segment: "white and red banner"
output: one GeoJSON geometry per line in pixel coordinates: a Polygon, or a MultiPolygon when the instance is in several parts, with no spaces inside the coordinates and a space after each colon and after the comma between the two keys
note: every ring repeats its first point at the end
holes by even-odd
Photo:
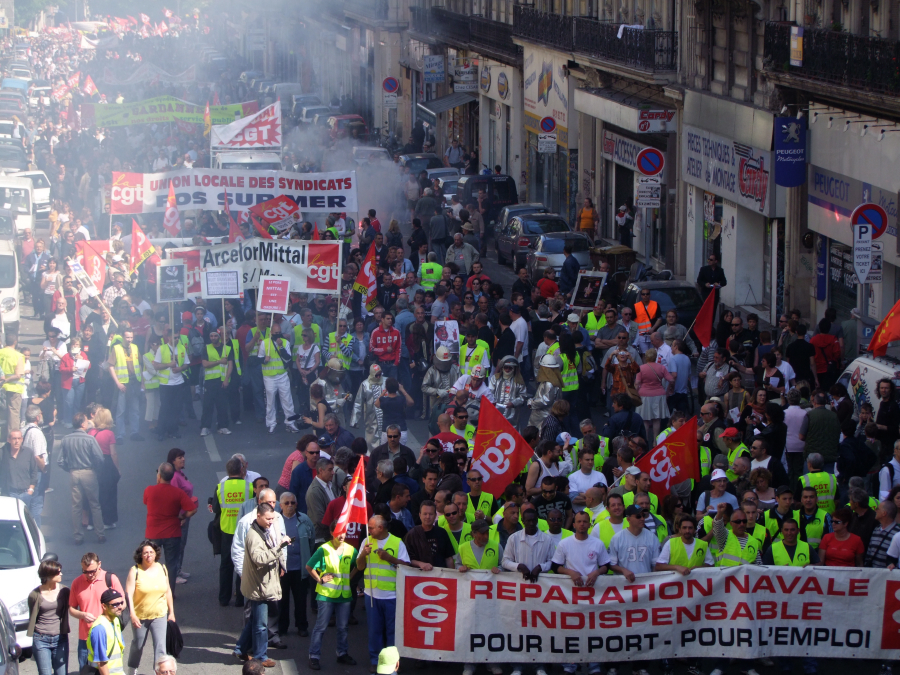
{"type": "Polygon", "coordinates": [[[644,472],[648,473],[651,479],[650,491],[661,499],[671,493],[672,486],[690,479],[698,480],[701,478],[700,471],[697,434],[697,418],[693,417],[642,457],[634,464],[644,472]]]}
{"type": "Polygon", "coordinates": [[[229,124],[212,126],[211,135],[211,149],[215,151],[247,149],[280,149],[282,142],[282,121],[281,102],[279,100],[255,114],[235,121],[229,124]]]}
{"type": "Polygon", "coordinates": [[[196,297],[201,295],[200,272],[206,270],[241,269],[244,288],[258,288],[260,278],[275,276],[289,278],[291,292],[336,295],[340,293],[341,268],[341,242],[331,241],[314,242],[295,240],[277,240],[253,238],[246,241],[200,247],[190,247],[166,250],[167,258],[185,259],[188,284],[188,296],[196,297]]]}
{"type": "Polygon", "coordinates": [[[281,194],[276,198],[249,208],[250,213],[254,215],[267,227],[274,227],[280,235],[300,222],[301,214],[298,206],[293,200],[281,194]]]}
{"type": "MultiPolygon", "coordinates": [[[[368,518],[368,511],[365,484],[364,462],[360,461],[357,466],[347,490],[347,496],[333,534],[335,538],[348,532],[348,526],[352,523],[366,527],[368,518]]],[[[355,530],[360,531],[361,527],[355,530]]]]}
{"type": "MultiPolygon", "coordinates": [[[[377,281],[376,277],[377,273],[374,247],[370,246],[366,256],[358,273],[357,278],[354,283],[353,290],[361,293],[362,297],[362,304],[369,313],[377,304],[377,281]]],[[[315,233],[317,228],[313,228],[315,233]]]]}
{"type": "Polygon", "coordinates": [[[886,569],[766,567],[750,566],[693,569],[688,577],[672,572],[638,575],[633,583],[618,575],[602,575],[592,587],[576,587],[569,577],[543,573],[536,583],[523,581],[521,573],[474,570],[462,573],[445,569],[426,572],[401,566],[397,572],[396,644],[402,656],[426,660],[474,663],[571,663],[645,661],[667,658],[719,658],[810,657],[896,660],[900,655],[900,579],[886,569]]]}
{"type": "Polygon", "coordinates": [[[482,488],[485,492],[496,495],[504,494],[506,488],[519,474],[534,455],[534,451],[496,407],[488,399],[482,398],[478,427],[474,440],[473,462],[471,468],[479,472],[484,480],[482,488]]]}
{"type": "Polygon", "coordinates": [[[358,212],[356,173],[352,171],[304,174],[281,171],[188,169],[172,172],[149,174],[113,172],[111,195],[111,214],[128,214],[162,212],[166,210],[170,185],[174,192],[180,210],[196,209],[219,210],[225,205],[226,189],[230,207],[243,211],[283,195],[290,199],[303,211],[322,212],[358,212]]]}

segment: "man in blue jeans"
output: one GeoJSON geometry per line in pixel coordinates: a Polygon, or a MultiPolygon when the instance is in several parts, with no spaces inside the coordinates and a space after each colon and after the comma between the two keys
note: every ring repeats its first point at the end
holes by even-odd
{"type": "Polygon", "coordinates": [[[275,532],[272,526],[276,517],[274,508],[269,503],[260,503],[257,509],[257,518],[248,531],[245,540],[244,563],[241,578],[241,591],[250,604],[250,620],[246,622],[235,647],[234,654],[241,660],[257,659],[266,668],[274,668],[275,661],[267,657],[268,635],[268,604],[281,599],[280,573],[287,568],[285,548],[290,544],[290,537],[283,535],[275,542],[275,532]]]}

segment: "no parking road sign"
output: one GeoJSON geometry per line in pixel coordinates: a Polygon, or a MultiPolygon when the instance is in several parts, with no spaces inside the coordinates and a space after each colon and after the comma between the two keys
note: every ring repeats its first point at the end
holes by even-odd
{"type": "Polygon", "coordinates": [[[635,160],[635,164],[640,173],[646,176],[655,176],[661,173],[665,165],[665,158],[662,152],[654,148],[647,147],[640,151],[635,160]]]}
{"type": "Polygon", "coordinates": [[[390,93],[394,93],[398,92],[400,84],[397,78],[392,77],[388,77],[383,80],[383,88],[385,92],[390,93]]]}
{"type": "Polygon", "coordinates": [[[540,124],[541,131],[546,134],[547,133],[553,133],[556,129],[556,122],[554,118],[548,116],[541,119],[540,124]]]}
{"type": "Polygon", "coordinates": [[[851,214],[851,225],[855,230],[856,225],[862,223],[870,226],[871,230],[871,239],[875,240],[879,238],[887,231],[888,221],[888,217],[886,211],[881,206],[871,203],[864,203],[855,208],[851,214]]]}

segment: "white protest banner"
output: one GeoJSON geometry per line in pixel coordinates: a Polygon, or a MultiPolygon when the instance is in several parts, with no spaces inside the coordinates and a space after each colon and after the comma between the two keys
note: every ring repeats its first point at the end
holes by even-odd
{"type": "Polygon", "coordinates": [[[570,663],[642,661],[670,658],[724,658],[751,659],[781,656],[896,660],[900,654],[900,581],[886,569],[746,566],[693,569],[688,577],[672,572],[638,575],[633,583],[618,575],[602,575],[593,586],[576,587],[568,576],[542,574],[536,583],[525,582],[518,573],[471,570],[465,573],[444,569],[425,572],[400,566],[397,581],[396,643],[403,657],[453,662],[570,663]]]}
{"type": "Polygon", "coordinates": [[[356,171],[303,174],[280,171],[192,169],[171,172],[150,174],[113,172],[111,195],[111,214],[127,214],[165,212],[170,182],[173,186],[178,208],[182,211],[190,209],[222,210],[225,204],[226,194],[231,209],[245,210],[281,195],[287,196],[303,210],[338,212],[358,212],[356,171]]]}
{"type": "Polygon", "coordinates": [[[201,296],[206,299],[229,299],[241,297],[243,291],[241,281],[242,275],[240,270],[236,269],[229,270],[216,270],[204,271],[200,273],[201,291],[201,296]]]}
{"type": "Polygon", "coordinates": [[[282,118],[281,101],[279,100],[251,116],[242,118],[226,125],[214,125],[211,129],[210,143],[212,150],[267,149],[280,149],[282,141],[282,118]]]}
{"type": "Polygon", "coordinates": [[[341,241],[323,241],[277,240],[254,238],[245,241],[208,246],[167,249],[169,259],[183,260],[187,269],[187,296],[192,297],[202,296],[201,272],[220,269],[241,269],[241,283],[244,289],[259,287],[259,279],[272,276],[289,278],[291,291],[303,293],[339,294],[341,278],[341,241]]]}

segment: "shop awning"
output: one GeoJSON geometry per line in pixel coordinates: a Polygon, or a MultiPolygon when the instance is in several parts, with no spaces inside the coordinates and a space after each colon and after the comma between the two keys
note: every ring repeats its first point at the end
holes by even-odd
{"type": "Polygon", "coordinates": [[[418,107],[430,114],[436,116],[442,113],[477,100],[475,96],[471,94],[463,92],[458,92],[424,102],[418,103],[418,107]]]}

